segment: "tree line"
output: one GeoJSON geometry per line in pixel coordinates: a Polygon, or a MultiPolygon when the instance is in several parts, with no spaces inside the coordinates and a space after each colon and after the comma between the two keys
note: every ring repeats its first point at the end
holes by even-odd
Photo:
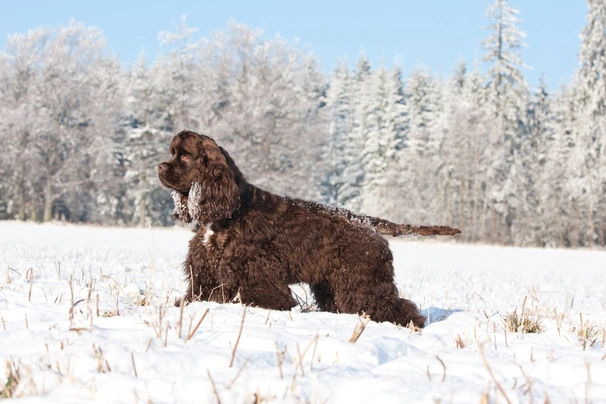
{"type": "Polygon", "coordinates": [[[329,76],[324,75],[310,51],[278,36],[268,38],[263,32],[232,21],[208,38],[198,39],[184,18],[175,31],[158,34],[165,53],[150,64],[143,54],[134,66],[123,67],[115,56],[104,51],[103,32],[74,21],[63,27],[37,29],[10,36],[0,56],[0,219],[47,221],[52,220],[119,225],[172,225],[172,200],[157,179],[156,165],[167,158],[171,136],[185,128],[209,135],[230,152],[245,175],[255,184],[274,192],[330,203],[399,222],[454,225],[462,229],[464,241],[528,246],[589,247],[606,245],[606,4],[599,0],[588,0],[587,25],[581,33],[579,68],[572,82],[552,92],[542,80],[534,89],[524,79],[521,52],[525,35],[517,26],[519,11],[504,0],[497,0],[486,10],[491,22],[483,45],[488,72],[471,69],[462,60],[447,77],[437,77],[421,66],[404,76],[400,67],[372,66],[363,53],[353,67],[341,61],[329,76]]]}

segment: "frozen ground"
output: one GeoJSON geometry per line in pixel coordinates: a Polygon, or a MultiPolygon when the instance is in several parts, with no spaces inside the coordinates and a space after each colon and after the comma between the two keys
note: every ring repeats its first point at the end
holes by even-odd
{"type": "MultiPolygon", "coordinates": [[[[495,402],[606,402],[606,252],[522,249],[462,245],[401,239],[392,240],[397,278],[402,294],[417,302],[431,319],[421,333],[390,324],[369,322],[360,335],[362,320],[358,316],[307,311],[277,312],[233,304],[194,303],[181,312],[171,304],[185,289],[180,268],[192,233],[183,229],[127,229],[0,222],[0,400],[6,396],[21,397],[30,402],[188,402],[197,403],[308,402],[312,403],[495,402]],[[541,333],[512,332],[503,320],[515,311],[519,318],[527,318],[526,328],[542,327],[541,333]],[[360,338],[354,343],[349,341],[357,329],[360,338]]],[[[305,289],[298,287],[295,292],[305,301],[305,289]]]]}

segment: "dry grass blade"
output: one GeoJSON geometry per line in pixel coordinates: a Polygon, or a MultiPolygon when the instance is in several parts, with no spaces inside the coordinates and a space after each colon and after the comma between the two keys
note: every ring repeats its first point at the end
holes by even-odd
{"type": "Polygon", "coordinates": [[[181,299],[179,306],[179,310],[178,331],[178,338],[181,339],[182,332],[183,318],[183,313],[185,304],[184,303],[184,299],[181,299]]]}
{"type": "Polygon", "coordinates": [[[194,329],[189,332],[187,337],[186,340],[187,341],[188,341],[194,336],[201,324],[205,318],[209,311],[208,307],[197,324],[194,328],[194,329]]]}
{"type": "Polygon", "coordinates": [[[355,343],[360,337],[365,329],[366,325],[368,324],[370,320],[369,316],[365,315],[364,318],[365,320],[359,322],[361,323],[357,324],[349,340],[349,343],[355,343]]]}
{"type": "Polygon", "coordinates": [[[436,354],[436,359],[440,362],[443,368],[443,376],[441,382],[444,382],[446,378],[446,372],[447,370],[445,364],[441,358],[437,355],[436,354]]]}
{"type": "Polygon", "coordinates": [[[234,384],[249,361],[250,358],[247,358],[243,364],[240,368],[235,377],[232,381],[228,387],[228,389],[231,389],[234,384]]]}
{"type": "Polygon", "coordinates": [[[457,338],[455,342],[456,347],[457,349],[461,349],[465,348],[466,344],[465,342],[460,335],[461,334],[457,334],[457,338]]]}
{"type": "MultiPolygon", "coordinates": [[[[299,359],[297,365],[297,367],[300,367],[302,376],[304,377],[305,376],[304,371],[302,364],[303,360],[303,356],[301,354],[298,342],[296,344],[296,348],[299,359]]],[[[295,371],[296,373],[296,368],[295,371]]]]}
{"type": "Polygon", "coordinates": [[[134,355],[131,351],[131,357],[134,373],[135,377],[138,377],[138,375],[135,362],[134,355]]]}
{"type": "Polygon", "coordinates": [[[0,397],[9,398],[14,398],[18,387],[21,380],[20,370],[20,366],[12,360],[6,360],[6,382],[2,386],[2,393],[0,397]]]}
{"type": "Polygon", "coordinates": [[[211,376],[210,372],[207,368],[207,373],[213,389],[213,391],[217,399],[218,404],[221,404],[220,396],[218,394],[214,381],[211,376]]]}
{"type": "Polygon", "coordinates": [[[97,360],[97,369],[98,373],[104,373],[111,372],[111,368],[108,361],[107,360],[104,356],[104,354],[101,347],[99,345],[98,347],[94,344],[92,344],[93,349],[95,356],[97,360]]]}
{"type": "Polygon", "coordinates": [[[233,365],[234,360],[237,349],[241,336],[243,329],[244,322],[246,313],[246,308],[244,305],[244,308],[241,322],[238,336],[232,352],[232,355],[231,360],[229,365],[230,369],[233,365]]]}
{"type": "Polygon", "coordinates": [[[69,314],[70,328],[74,327],[73,326],[74,314],[74,308],[75,304],[74,303],[73,282],[73,274],[70,275],[69,284],[71,300],[71,304],[69,314]]]}
{"type": "Polygon", "coordinates": [[[280,353],[278,344],[276,341],[276,351],[277,361],[277,365],[279,369],[280,378],[283,379],[282,364],[283,361],[285,356],[286,350],[286,345],[283,352],[281,352],[280,353]]]}
{"type": "Polygon", "coordinates": [[[511,404],[511,402],[500,383],[497,380],[488,363],[487,359],[485,355],[484,348],[483,344],[478,344],[478,348],[483,362],[491,378],[494,382],[496,385],[498,389],[505,399],[507,403],[511,404]]]}
{"type": "MultiPolygon", "coordinates": [[[[316,334],[314,338],[310,342],[302,353],[300,351],[298,343],[296,344],[297,352],[298,356],[299,356],[298,360],[297,367],[300,367],[302,375],[304,377],[303,360],[311,346],[314,345],[314,350],[312,354],[312,356],[310,360],[310,370],[312,369],[313,361],[313,359],[319,338],[319,334],[316,334]]],[[[296,369],[295,367],[295,371],[296,373],[296,369]]]]}
{"type": "Polygon", "coordinates": [[[317,348],[317,347],[319,340],[319,336],[317,333],[314,339],[315,341],[314,347],[311,358],[310,363],[310,371],[313,370],[313,363],[317,348]]]}
{"type": "Polygon", "coordinates": [[[33,268],[31,268],[28,270],[29,274],[29,283],[30,281],[29,287],[28,298],[28,302],[31,302],[31,297],[33,285],[33,268]]]}

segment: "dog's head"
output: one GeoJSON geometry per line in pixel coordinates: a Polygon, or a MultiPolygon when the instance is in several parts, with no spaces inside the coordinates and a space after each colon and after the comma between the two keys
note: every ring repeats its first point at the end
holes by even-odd
{"type": "Polygon", "coordinates": [[[240,205],[239,189],[236,183],[234,169],[237,170],[228,154],[211,138],[188,130],[184,130],[175,136],[171,142],[169,150],[172,156],[169,160],[158,165],[158,173],[161,184],[173,190],[172,196],[175,202],[173,217],[177,220],[188,223],[195,220],[204,225],[217,220],[228,218],[240,205]],[[232,162],[233,170],[227,162],[232,162]]]}

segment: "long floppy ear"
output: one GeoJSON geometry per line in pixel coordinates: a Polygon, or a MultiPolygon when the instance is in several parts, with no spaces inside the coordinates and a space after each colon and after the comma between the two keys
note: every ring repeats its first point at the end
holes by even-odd
{"type": "Polygon", "coordinates": [[[200,169],[188,195],[188,211],[190,216],[202,224],[207,224],[219,220],[231,217],[232,213],[240,207],[240,201],[239,190],[235,180],[235,175],[228,165],[225,157],[215,142],[207,137],[201,137],[201,149],[205,157],[201,163],[200,169]]]}
{"type": "Polygon", "coordinates": [[[173,189],[171,196],[173,199],[174,203],[173,218],[178,221],[189,223],[193,221],[193,220],[189,213],[188,200],[188,196],[181,193],[173,189]]]}

